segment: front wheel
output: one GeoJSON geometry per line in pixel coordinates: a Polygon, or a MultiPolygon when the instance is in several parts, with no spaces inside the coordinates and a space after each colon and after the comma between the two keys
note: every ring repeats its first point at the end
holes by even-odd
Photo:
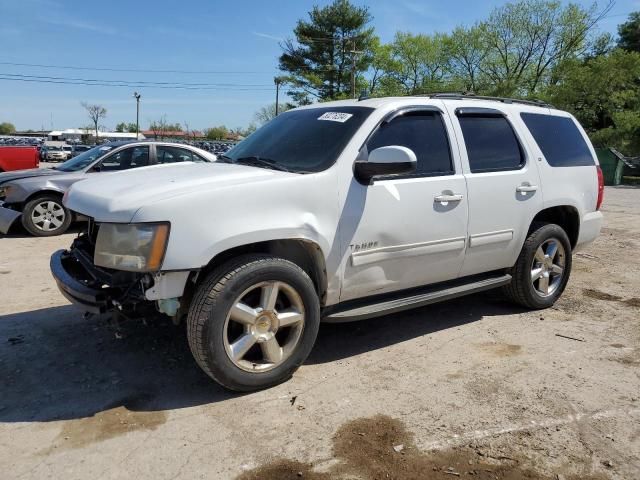
{"type": "Polygon", "coordinates": [[[237,391],[252,391],[276,385],[289,379],[309,355],[316,338],[320,321],[319,299],[313,283],[307,274],[295,264],[280,258],[261,255],[248,255],[227,263],[209,275],[199,287],[193,299],[187,318],[187,329],[190,348],[199,366],[212,378],[226,388],[237,391]]]}
{"type": "Polygon", "coordinates": [[[68,229],[72,220],[72,215],[62,204],[61,197],[54,195],[41,195],[27,202],[23,209],[22,218],[22,223],[25,229],[33,235],[39,237],[60,235],[68,229]]]}
{"type": "Polygon", "coordinates": [[[511,270],[512,282],[503,289],[506,296],[516,303],[528,308],[535,309],[547,308],[553,305],[565,289],[570,275],[572,264],[572,258],[571,245],[566,233],[559,225],[537,222],[533,224],[516,263],[511,270]]]}

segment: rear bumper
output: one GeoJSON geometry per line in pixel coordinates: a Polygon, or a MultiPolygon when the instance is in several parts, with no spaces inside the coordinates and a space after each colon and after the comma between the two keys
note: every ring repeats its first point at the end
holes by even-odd
{"type": "Polygon", "coordinates": [[[596,211],[585,214],[582,219],[578,241],[575,250],[578,250],[582,248],[595,240],[600,233],[603,222],[603,215],[600,211],[596,211]]]}
{"type": "Polygon", "coordinates": [[[9,230],[12,225],[22,214],[21,212],[10,209],[3,206],[4,202],[0,201],[0,233],[7,234],[9,230]]]}
{"type": "Polygon", "coordinates": [[[110,293],[108,289],[100,289],[89,286],[90,281],[88,280],[89,274],[77,260],[68,252],[64,250],[58,250],[52,256],[50,262],[50,269],[60,291],[69,301],[82,307],[86,311],[94,313],[103,313],[113,308],[110,293]]]}

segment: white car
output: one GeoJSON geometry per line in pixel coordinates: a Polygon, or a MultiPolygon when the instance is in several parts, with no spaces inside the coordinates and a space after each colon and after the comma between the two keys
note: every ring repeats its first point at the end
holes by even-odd
{"type": "Polygon", "coordinates": [[[568,284],[573,252],[594,240],[601,230],[602,175],[588,136],[570,114],[534,102],[440,94],[429,96],[339,101],[308,106],[283,113],[211,164],[179,164],[119,173],[75,183],[64,199],[65,207],[91,219],[88,231],[75,240],[70,249],[53,254],[50,267],[63,295],[92,313],[112,311],[130,317],[147,315],[152,308],[186,324],[191,351],[204,371],[228,389],[245,391],[268,387],[288,379],[306,359],[314,343],[320,320],[339,322],[382,316],[500,286],[508,298],[528,308],[539,309],[553,305],[568,284]]]}

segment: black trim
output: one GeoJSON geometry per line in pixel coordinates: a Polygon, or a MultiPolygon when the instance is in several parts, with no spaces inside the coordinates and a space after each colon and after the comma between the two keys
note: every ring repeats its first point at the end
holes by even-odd
{"type": "Polygon", "coordinates": [[[460,107],[455,110],[456,116],[461,117],[468,117],[472,116],[477,117],[506,117],[505,113],[499,110],[490,108],[472,107],[460,107]]]}
{"type": "Polygon", "coordinates": [[[346,322],[362,320],[392,314],[467,295],[474,293],[499,287],[508,284],[511,280],[511,275],[506,274],[502,271],[495,271],[482,274],[474,275],[421,287],[403,290],[386,294],[371,296],[344,302],[328,307],[322,311],[323,320],[329,322],[346,322]]]}
{"type": "MultiPolygon", "coordinates": [[[[398,178],[405,172],[409,172],[415,170],[416,166],[415,162],[378,163],[360,160],[356,160],[354,164],[354,176],[360,183],[367,184],[371,184],[375,177],[398,178]]],[[[374,180],[379,180],[378,178],[374,180]]]]}

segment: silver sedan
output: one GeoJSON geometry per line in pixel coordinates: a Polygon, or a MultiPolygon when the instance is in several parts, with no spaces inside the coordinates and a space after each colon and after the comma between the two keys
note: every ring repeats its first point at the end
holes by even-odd
{"type": "Polygon", "coordinates": [[[63,195],[74,183],[93,175],[167,163],[186,162],[211,162],[217,160],[214,154],[182,143],[146,142],[116,142],[97,146],[53,168],[24,170],[4,173],[0,173],[0,233],[6,234],[19,217],[25,229],[34,236],[52,236],[64,233],[74,220],[82,220],[65,208],[62,202],[63,195]]]}

